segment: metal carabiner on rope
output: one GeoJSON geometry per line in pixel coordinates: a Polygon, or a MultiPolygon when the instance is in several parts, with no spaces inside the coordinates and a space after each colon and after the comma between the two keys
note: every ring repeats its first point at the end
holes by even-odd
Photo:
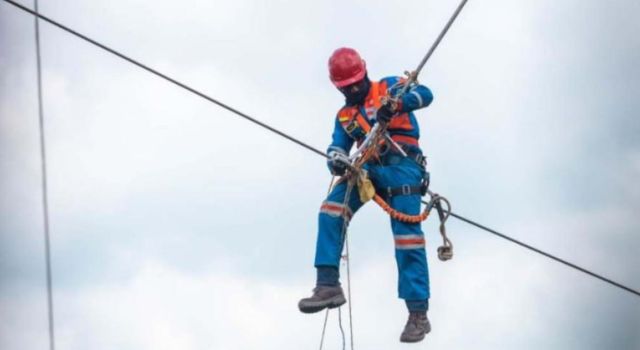
{"type": "Polygon", "coordinates": [[[453,245],[446,232],[446,228],[445,224],[451,213],[451,204],[446,198],[430,191],[427,192],[431,197],[431,199],[427,205],[427,209],[431,210],[432,208],[436,209],[440,221],[439,230],[443,240],[443,245],[437,248],[438,258],[442,261],[447,261],[453,258],[453,245]],[[442,205],[443,201],[446,206],[446,211],[442,205]]]}

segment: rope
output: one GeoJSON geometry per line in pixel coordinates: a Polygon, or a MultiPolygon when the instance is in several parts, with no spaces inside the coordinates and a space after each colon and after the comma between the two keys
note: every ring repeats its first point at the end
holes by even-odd
{"type": "MultiPolygon", "coordinates": [[[[323,326],[320,343],[319,349],[322,350],[323,346],[326,329],[329,313],[330,309],[328,308],[327,307],[325,314],[325,316],[323,326]]],[[[333,187],[336,177],[332,176],[328,189],[327,193],[327,197],[329,195],[333,187]]],[[[343,339],[344,337],[344,332],[343,332],[341,324],[340,323],[340,328],[343,334],[343,339]]]]}
{"type": "MultiPolygon", "coordinates": [[[[36,60],[37,72],[37,93],[39,122],[40,150],[42,181],[41,185],[42,189],[43,220],[44,224],[44,237],[45,255],[46,275],[47,297],[48,326],[49,344],[50,350],[55,350],[54,315],[52,288],[52,275],[50,247],[50,233],[49,216],[48,193],[47,175],[45,130],[44,125],[44,115],[42,89],[41,48],[40,41],[39,18],[34,16],[35,28],[36,60]]],[[[38,12],[38,0],[34,0],[34,10],[37,15],[38,12]]]]}
{"type": "Polygon", "coordinates": [[[325,316],[322,331],[320,343],[319,350],[322,350],[323,348],[324,339],[326,330],[327,323],[329,312],[329,308],[327,308],[325,314],[325,316]]]}
{"type": "MultiPolygon", "coordinates": [[[[348,246],[348,240],[346,240],[346,229],[347,227],[346,216],[348,201],[352,188],[351,182],[349,182],[343,203],[343,216],[342,239],[346,244],[346,251],[347,273],[348,293],[349,309],[350,325],[351,323],[351,306],[350,279],[349,262],[348,257],[349,253],[348,246]]],[[[322,350],[323,346],[327,322],[330,308],[326,308],[325,316],[319,349],[322,350]]],[[[339,327],[341,332],[342,338],[343,350],[345,349],[345,333],[342,324],[341,311],[341,307],[338,308],[339,318],[339,327]]],[[[328,190],[327,196],[329,195],[333,187],[336,177],[332,176],[328,190]]],[[[353,350],[353,335],[351,332],[351,347],[353,350]]]]}
{"type": "MultiPolygon", "coordinates": [[[[350,340],[351,350],[355,349],[354,348],[353,330],[352,313],[352,302],[351,291],[350,268],[350,263],[349,248],[347,228],[348,227],[347,214],[347,210],[350,197],[353,188],[357,178],[353,177],[348,181],[347,188],[345,194],[345,198],[343,204],[343,220],[342,235],[345,246],[345,256],[347,271],[347,284],[348,304],[349,316],[350,336],[350,340]]],[[[344,333],[342,329],[342,325],[340,322],[340,326],[343,336],[343,350],[344,348],[344,333]]]]}
{"type": "Polygon", "coordinates": [[[439,231],[442,237],[443,241],[443,245],[437,248],[438,257],[441,261],[445,261],[449,260],[453,258],[453,245],[447,236],[446,232],[446,228],[445,224],[449,217],[451,212],[451,205],[449,201],[445,198],[438,195],[439,194],[434,194],[428,191],[432,198],[431,203],[436,209],[440,220],[439,231]],[[445,211],[442,206],[443,201],[446,205],[447,209],[445,211]]]}
{"type": "Polygon", "coordinates": [[[398,221],[410,223],[418,223],[423,221],[427,219],[430,212],[428,206],[420,215],[411,215],[400,212],[394,209],[385,201],[380,196],[376,194],[373,199],[390,217],[398,221]]]}
{"type": "MultiPolygon", "coordinates": [[[[69,28],[47,17],[33,11],[11,0],[1,0],[25,12],[29,13],[50,24],[121,58],[139,67],[184,89],[226,109],[259,125],[325,158],[329,158],[329,156],[321,151],[278,130],[254,119],[194,89],[146,66],[132,59],[127,56],[69,28]]],[[[587,270],[576,265],[565,261],[541,250],[525,244],[514,239],[504,234],[500,234],[470,220],[451,212],[452,216],[462,221],[475,226],[509,241],[515,243],[532,251],[562,263],[577,270],[634,294],[640,297],[640,292],[637,291],[587,270]]]]}
{"type": "MultiPolygon", "coordinates": [[[[338,310],[338,318],[339,328],[341,333],[342,339],[342,349],[345,350],[346,339],[345,336],[344,330],[342,324],[341,307],[339,307],[338,310]]],[[[325,314],[324,322],[321,337],[320,343],[319,350],[323,349],[324,340],[325,336],[327,323],[329,314],[329,308],[327,308],[325,314]]],[[[353,343],[351,343],[352,348],[353,350],[353,343]]]]}
{"type": "MultiPolygon", "coordinates": [[[[341,308],[338,308],[339,327],[341,332],[342,338],[342,350],[346,350],[346,346],[345,333],[342,324],[341,308]]],[[[352,346],[353,348],[353,343],[352,346]]]]}

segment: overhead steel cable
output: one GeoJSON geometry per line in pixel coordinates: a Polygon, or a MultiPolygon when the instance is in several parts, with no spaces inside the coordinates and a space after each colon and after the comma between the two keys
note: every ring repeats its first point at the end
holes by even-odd
{"type": "MultiPolygon", "coordinates": [[[[281,136],[325,158],[330,158],[327,154],[289,135],[243,113],[207,95],[149,67],[127,56],[65,26],[54,20],[42,15],[11,0],[3,0],[3,1],[37,17],[46,22],[109,52],[145,70],[170,82],[213,103],[281,136]]],[[[507,236],[487,228],[452,212],[451,211],[450,215],[462,221],[475,226],[500,237],[508,240],[532,251],[562,263],[568,266],[636,295],[640,297],[640,292],[629,287],[613,281],[584,268],[578,266],[556,257],[541,250],[525,244],[507,236]]]]}
{"type": "Polygon", "coordinates": [[[26,7],[11,0],[3,0],[6,2],[41,19],[46,22],[65,31],[90,43],[137,66],[142,69],[147,71],[186,90],[219,106],[237,115],[281,136],[315,153],[324,157],[329,157],[325,153],[292,136],[287,134],[248,115],[204,93],[162,73],[122,53],[82,34],[58,22],[36,12],[26,7]]]}
{"type": "MultiPolygon", "coordinates": [[[[43,209],[44,241],[46,275],[48,326],[49,344],[50,350],[55,350],[55,345],[53,296],[52,287],[52,272],[51,261],[49,213],[47,175],[46,150],[46,143],[44,121],[44,113],[42,91],[42,87],[41,50],[40,39],[39,16],[34,17],[35,33],[37,86],[38,113],[39,121],[40,144],[41,172],[42,201],[43,209]]],[[[38,14],[38,0],[34,0],[34,12],[38,14]]]]}
{"type": "Polygon", "coordinates": [[[511,242],[525,248],[577,270],[589,275],[593,277],[634,294],[640,296],[640,292],[635,290],[590,271],[551,254],[543,251],[532,246],[517,240],[471,220],[451,212],[450,215],[466,223],[474,226],[511,242]]]}

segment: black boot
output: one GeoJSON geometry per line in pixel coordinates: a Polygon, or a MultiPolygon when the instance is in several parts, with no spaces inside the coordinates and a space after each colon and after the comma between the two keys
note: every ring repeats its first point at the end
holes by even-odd
{"type": "Polygon", "coordinates": [[[426,315],[426,312],[410,312],[408,320],[402,333],[400,339],[401,342],[410,343],[422,341],[427,333],[429,333],[431,329],[430,323],[426,315]]]}
{"type": "Polygon", "coordinates": [[[306,313],[314,313],[322,310],[326,308],[335,308],[343,305],[346,301],[341,286],[317,286],[313,291],[313,295],[308,298],[300,299],[298,306],[301,312],[306,313]]]}

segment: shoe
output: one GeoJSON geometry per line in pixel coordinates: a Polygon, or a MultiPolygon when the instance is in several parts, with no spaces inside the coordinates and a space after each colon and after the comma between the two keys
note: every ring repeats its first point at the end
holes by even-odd
{"type": "Polygon", "coordinates": [[[431,326],[429,321],[425,313],[419,312],[410,312],[408,320],[402,333],[400,338],[400,342],[409,343],[419,342],[423,340],[426,334],[431,331],[431,326]]]}
{"type": "Polygon", "coordinates": [[[322,310],[326,308],[336,308],[346,303],[346,301],[341,286],[316,286],[313,290],[313,295],[308,298],[301,299],[298,304],[299,310],[304,313],[314,313],[322,310]]]}

